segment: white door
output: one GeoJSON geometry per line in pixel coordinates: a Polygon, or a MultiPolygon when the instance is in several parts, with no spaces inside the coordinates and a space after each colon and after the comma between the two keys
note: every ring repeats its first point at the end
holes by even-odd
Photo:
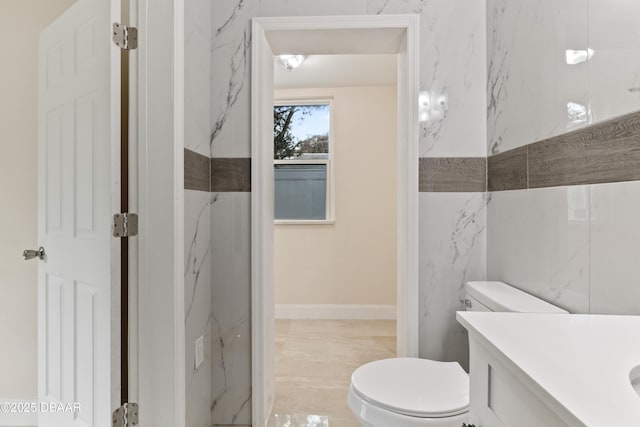
{"type": "Polygon", "coordinates": [[[111,4],[113,0],[80,0],[40,34],[39,44],[38,183],[38,243],[45,248],[45,259],[38,261],[38,399],[40,403],[39,427],[110,426],[112,408],[119,405],[112,396],[112,390],[118,390],[119,330],[111,325],[118,315],[118,304],[112,304],[112,288],[119,278],[119,242],[111,236],[111,215],[119,208],[119,125],[120,103],[119,50],[111,41],[111,24],[119,12],[119,6],[111,4]]]}

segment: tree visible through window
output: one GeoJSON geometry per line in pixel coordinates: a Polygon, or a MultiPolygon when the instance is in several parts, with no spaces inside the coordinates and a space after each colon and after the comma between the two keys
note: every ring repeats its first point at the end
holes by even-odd
{"type": "Polygon", "coordinates": [[[328,182],[330,174],[330,103],[309,102],[305,103],[277,104],[274,108],[274,157],[275,179],[275,220],[325,220],[329,218],[329,209],[330,203],[328,182]]]}

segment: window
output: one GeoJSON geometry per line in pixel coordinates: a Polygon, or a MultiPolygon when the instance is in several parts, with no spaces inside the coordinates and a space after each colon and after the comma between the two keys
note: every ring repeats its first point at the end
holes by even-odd
{"type": "Polygon", "coordinates": [[[279,222],[332,222],[333,202],[331,196],[331,162],[332,156],[331,125],[331,102],[325,100],[317,101],[280,101],[274,107],[274,173],[275,177],[274,190],[274,219],[279,222]]]}

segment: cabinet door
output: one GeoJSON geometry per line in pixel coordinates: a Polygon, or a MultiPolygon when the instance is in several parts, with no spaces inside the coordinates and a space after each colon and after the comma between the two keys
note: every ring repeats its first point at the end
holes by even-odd
{"type": "Polygon", "coordinates": [[[561,418],[541,401],[526,385],[521,382],[502,364],[472,338],[470,344],[471,351],[470,378],[471,391],[470,398],[470,414],[472,422],[485,427],[508,427],[512,426],[525,427],[562,427],[569,426],[561,418]]]}

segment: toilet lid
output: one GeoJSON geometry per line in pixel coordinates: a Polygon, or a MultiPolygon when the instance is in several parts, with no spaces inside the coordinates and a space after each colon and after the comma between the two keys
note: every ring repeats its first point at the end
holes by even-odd
{"type": "Polygon", "coordinates": [[[457,415],[468,411],[469,399],[469,386],[468,375],[457,362],[440,362],[415,358],[395,358],[375,361],[364,365],[355,370],[352,376],[351,382],[354,389],[362,398],[378,406],[400,414],[425,418],[439,418],[457,415]]]}

